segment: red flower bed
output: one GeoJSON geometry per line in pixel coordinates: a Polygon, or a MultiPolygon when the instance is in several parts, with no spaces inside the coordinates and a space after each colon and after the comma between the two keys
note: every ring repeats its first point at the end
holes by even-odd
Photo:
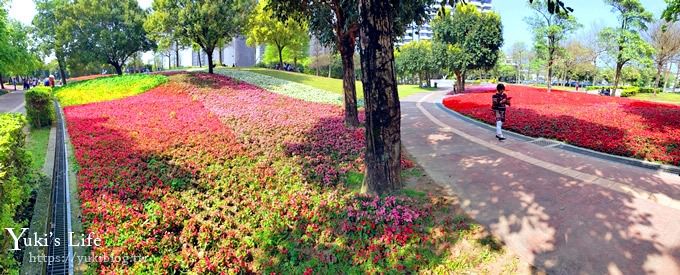
{"type": "MultiPolygon", "coordinates": [[[[680,106],[669,104],[655,103],[624,98],[606,97],[575,92],[554,91],[548,94],[545,89],[513,85],[509,85],[507,95],[513,98],[512,105],[508,110],[504,128],[530,136],[551,138],[563,141],[579,146],[607,153],[679,165],[680,163],[680,106]]],[[[473,93],[451,96],[444,99],[443,104],[447,107],[466,115],[492,124],[496,121],[490,107],[492,93],[473,93]]]]}
{"type": "Polygon", "coordinates": [[[67,79],[67,83],[72,82],[76,82],[81,81],[94,79],[104,77],[112,76],[112,74],[94,74],[96,75],[78,76],[80,77],[69,78],[67,79]]]}
{"type": "Polygon", "coordinates": [[[407,199],[395,198],[355,197],[344,189],[332,187],[343,180],[345,172],[362,170],[363,129],[349,129],[343,126],[341,107],[306,102],[267,92],[256,87],[219,76],[199,74],[193,76],[175,75],[167,83],[143,94],[119,100],[67,107],[64,111],[79,168],[78,179],[84,229],[105,241],[105,245],[92,248],[94,256],[147,256],[146,261],[137,263],[101,262],[96,267],[98,273],[163,274],[188,273],[302,273],[309,270],[327,273],[352,267],[349,273],[372,272],[390,272],[408,267],[407,271],[427,266],[431,258],[415,257],[430,250],[426,223],[431,210],[407,199]]]}

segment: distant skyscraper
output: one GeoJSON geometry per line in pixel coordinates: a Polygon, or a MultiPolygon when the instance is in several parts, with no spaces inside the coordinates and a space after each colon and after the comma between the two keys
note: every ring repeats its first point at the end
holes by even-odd
{"type": "MultiPolygon", "coordinates": [[[[431,40],[433,36],[433,32],[429,22],[427,22],[422,25],[418,26],[414,24],[408,27],[405,34],[402,38],[397,44],[400,45],[413,41],[427,40],[431,40]]],[[[492,0],[468,0],[467,3],[476,6],[480,11],[484,12],[491,11],[492,7],[492,0]]],[[[433,5],[430,13],[430,18],[434,18],[437,14],[438,9],[442,6],[438,4],[433,5]]],[[[446,5],[450,8],[452,6],[446,5]]]]}

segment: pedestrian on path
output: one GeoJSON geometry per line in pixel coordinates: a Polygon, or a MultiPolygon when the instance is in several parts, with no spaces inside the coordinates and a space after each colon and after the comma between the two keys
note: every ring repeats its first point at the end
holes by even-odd
{"type": "Polygon", "coordinates": [[[49,86],[53,88],[55,87],[55,79],[54,75],[49,75],[49,86]]]}
{"type": "Polygon", "coordinates": [[[505,93],[505,88],[504,84],[497,84],[497,93],[492,96],[492,110],[494,111],[496,119],[496,137],[500,142],[506,139],[502,133],[502,126],[505,120],[506,108],[508,106],[510,106],[510,99],[505,93]]]}

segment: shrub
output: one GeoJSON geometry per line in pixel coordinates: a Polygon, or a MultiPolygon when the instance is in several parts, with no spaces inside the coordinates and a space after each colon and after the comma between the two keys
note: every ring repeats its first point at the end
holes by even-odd
{"type": "Polygon", "coordinates": [[[55,111],[51,96],[52,89],[48,87],[36,87],[25,93],[27,115],[30,125],[35,128],[38,128],[46,126],[51,126],[55,118],[55,111]]]}
{"type": "MultiPolygon", "coordinates": [[[[645,87],[630,86],[626,87],[620,87],[618,88],[622,89],[621,97],[628,97],[633,96],[639,93],[653,93],[655,89],[657,92],[661,92],[661,89],[657,88],[656,89],[649,87],[645,87]]],[[[613,89],[613,86],[590,86],[585,89],[589,91],[592,90],[610,89],[613,89]]]]}
{"type": "Polygon", "coordinates": [[[638,93],[654,93],[656,91],[658,93],[662,92],[663,91],[659,88],[645,87],[641,88],[640,87],[638,93]]]}
{"type": "Polygon", "coordinates": [[[625,89],[624,87],[621,93],[621,97],[628,97],[636,95],[640,90],[640,88],[636,87],[626,87],[625,89]]]}
{"type": "MultiPolygon", "coordinates": [[[[27,182],[27,177],[30,167],[30,158],[24,149],[25,135],[22,129],[26,126],[26,121],[23,115],[17,114],[0,114],[0,224],[0,228],[17,228],[21,226],[14,220],[17,209],[28,197],[30,193],[30,189],[27,182]]],[[[12,255],[9,251],[9,245],[13,245],[8,234],[0,234],[0,269],[12,270],[16,268],[16,262],[12,259],[12,255]]]]}

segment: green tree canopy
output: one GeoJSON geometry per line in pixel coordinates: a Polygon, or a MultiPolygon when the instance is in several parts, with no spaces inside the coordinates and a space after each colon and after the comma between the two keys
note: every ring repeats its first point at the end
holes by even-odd
{"type": "Polygon", "coordinates": [[[678,16],[680,13],[680,0],[665,0],[668,5],[666,9],[664,11],[662,17],[667,21],[678,21],[678,16]]]}
{"type": "Polygon", "coordinates": [[[66,85],[66,75],[67,65],[66,60],[71,50],[73,40],[71,20],[69,18],[69,13],[70,3],[66,0],[35,0],[36,8],[36,14],[32,22],[34,27],[34,35],[38,40],[39,46],[44,55],[47,56],[54,54],[57,60],[59,73],[61,77],[63,85],[66,85]]]}
{"type": "Polygon", "coordinates": [[[24,76],[31,74],[35,71],[40,68],[41,64],[33,44],[29,36],[32,27],[24,25],[18,21],[14,20],[10,20],[7,30],[10,56],[11,60],[7,65],[4,71],[7,75],[24,76]]]}
{"type": "MultiPolygon", "coordinates": [[[[357,39],[360,31],[359,8],[359,0],[270,0],[268,7],[274,11],[283,21],[292,18],[296,21],[307,21],[309,30],[319,41],[322,45],[339,50],[343,66],[343,82],[345,113],[345,123],[354,126],[359,124],[357,109],[354,62],[357,39]]],[[[392,38],[396,39],[405,32],[407,26],[412,23],[421,24],[427,19],[432,4],[437,3],[438,0],[395,0],[394,5],[395,9],[391,11],[394,21],[392,27],[392,38]]]]}
{"type": "Polygon", "coordinates": [[[269,1],[261,0],[253,11],[250,16],[246,32],[247,42],[250,45],[268,44],[272,45],[277,49],[279,66],[283,66],[283,53],[284,49],[289,49],[289,53],[298,53],[303,50],[304,46],[308,45],[309,37],[305,21],[298,21],[291,17],[283,20],[275,16],[272,10],[268,8],[269,1]]]}
{"type": "Polygon", "coordinates": [[[476,69],[492,69],[498,60],[500,48],[503,44],[502,25],[498,14],[491,12],[480,13],[475,6],[467,4],[458,4],[453,12],[446,10],[433,20],[432,26],[434,33],[435,54],[440,57],[440,65],[456,75],[457,81],[457,91],[464,91],[465,76],[468,71],[476,69]]]}
{"type": "Polygon", "coordinates": [[[429,87],[429,80],[433,73],[435,73],[438,67],[435,57],[433,53],[432,42],[427,40],[422,40],[420,41],[412,41],[400,47],[395,53],[395,59],[398,72],[402,74],[403,77],[418,76],[419,86],[424,81],[426,81],[429,87]]]}
{"type": "Polygon", "coordinates": [[[647,24],[652,21],[653,15],[645,9],[639,0],[605,0],[606,3],[612,7],[612,11],[617,14],[619,22],[619,27],[615,28],[607,28],[603,29],[599,36],[601,40],[605,45],[608,55],[614,59],[616,64],[615,71],[614,86],[617,87],[619,83],[622,67],[632,60],[648,57],[652,52],[652,48],[640,37],[639,32],[647,29],[647,24]]]}
{"type": "Polygon", "coordinates": [[[247,22],[248,17],[255,4],[255,0],[154,0],[152,17],[158,20],[154,24],[160,25],[159,29],[174,29],[176,34],[179,39],[199,46],[208,56],[208,71],[212,74],[214,69],[213,52],[222,41],[229,41],[243,30],[247,22]]]}
{"type": "Polygon", "coordinates": [[[76,50],[81,57],[89,57],[96,61],[109,64],[115,68],[117,74],[121,75],[123,67],[131,56],[138,52],[151,50],[155,45],[147,38],[143,25],[148,13],[140,8],[136,0],[82,0],[72,3],[70,17],[73,22],[73,28],[77,45],[76,50]]]}
{"type": "Polygon", "coordinates": [[[537,48],[537,53],[547,60],[547,78],[548,90],[550,92],[553,73],[553,66],[557,55],[561,48],[560,43],[564,41],[574,30],[580,28],[580,24],[576,20],[574,16],[563,11],[555,13],[551,13],[545,0],[535,0],[530,5],[531,9],[534,10],[534,16],[525,18],[526,22],[530,25],[534,33],[535,41],[537,48]]]}

